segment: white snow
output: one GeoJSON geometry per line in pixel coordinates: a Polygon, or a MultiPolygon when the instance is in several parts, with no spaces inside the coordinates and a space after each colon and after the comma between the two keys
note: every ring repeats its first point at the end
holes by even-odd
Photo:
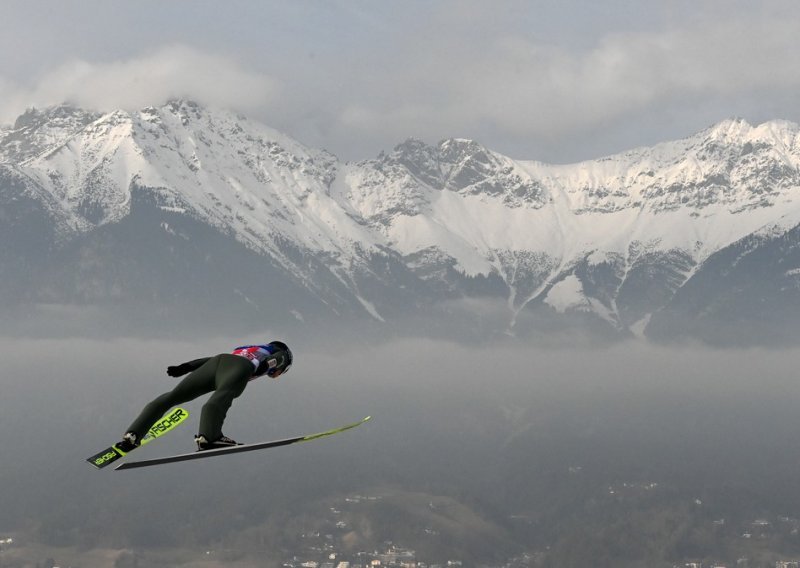
{"type": "Polygon", "coordinates": [[[570,309],[590,306],[584,295],[583,290],[583,286],[579,279],[574,275],[569,275],[551,288],[543,301],[560,313],[563,313],[570,309]]]}
{"type": "Polygon", "coordinates": [[[362,305],[372,317],[384,323],[384,318],[380,315],[374,305],[370,302],[359,295],[355,296],[362,305]]]}
{"type": "Polygon", "coordinates": [[[650,321],[652,317],[652,314],[648,314],[641,319],[630,326],[630,330],[636,337],[641,338],[645,338],[645,330],[650,321]]]}

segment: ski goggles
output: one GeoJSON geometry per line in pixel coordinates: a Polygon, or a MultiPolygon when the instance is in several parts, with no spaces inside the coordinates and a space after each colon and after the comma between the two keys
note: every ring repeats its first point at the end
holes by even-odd
{"type": "Polygon", "coordinates": [[[274,368],[268,370],[266,374],[272,378],[276,378],[289,371],[292,365],[286,365],[285,367],[281,368],[277,366],[274,368]]]}
{"type": "Polygon", "coordinates": [[[278,357],[275,357],[268,361],[269,367],[266,373],[270,378],[276,378],[279,376],[288,372],[291,367],[291,361],[285,353],[278,357]]]}

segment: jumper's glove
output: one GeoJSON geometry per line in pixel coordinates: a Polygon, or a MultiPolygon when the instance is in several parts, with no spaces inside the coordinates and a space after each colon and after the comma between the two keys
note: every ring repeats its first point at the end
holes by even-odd
{"type": "Polygon", "coordinates": [[[192,370],[192,366],[188,363],[184,363],[176,366],[167,366],[167,374],[172,377],[178,377],[184,375],[192,370]]]}

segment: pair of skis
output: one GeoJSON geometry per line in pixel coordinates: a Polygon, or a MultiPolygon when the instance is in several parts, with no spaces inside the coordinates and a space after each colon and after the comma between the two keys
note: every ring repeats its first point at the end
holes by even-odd
{"type": "MultiPolygon", "coordinates": [[[[332,435],[352,429],[368,421],[372,417],[368,416],[361,420],[341,427],[313,434],[265,442],[240,445],[223,448],[169,456],[144,460],[125,462],[117,466],[116,470],[139,468],[168,463],[193,460],[216,456],[245,452],[288,445],[313,440],[332,435]]],[[[141,440],[141,445],[145,445],[175,428],[187,419],[189,415],[188,411],[182,408],[175,408],[169,412],[151,428],[147,435],[141,440]]],[[[86,459],[90,464],[99,469],[107,466],[130,453],[121,450],[116,444],[86,459]]]]}

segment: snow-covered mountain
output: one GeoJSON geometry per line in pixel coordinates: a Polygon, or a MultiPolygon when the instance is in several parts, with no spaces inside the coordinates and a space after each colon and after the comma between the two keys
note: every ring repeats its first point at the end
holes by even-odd
{"type": "Polygon", "coordinates": [[[372,160],[348,164],[244,117],[180,100],[155,108],[102,114],[64,106],[24,113],[13,127],[0,129],[0,270],[0,298],[22,305],[157,306],[167,315],[210,310],[232,319],[313,322],[334,318],[367,318],[387,324],[414,318],[440,329],[471,327],[478,332],[525,333],[577,326],[659,337],[687,334],[725,341],[793,337],[800,305],[800,126],[779,120],[754,127],[741,119],[725,121],[689,138],[582,163],[559,166],[511,159],[469,140],[449,139],[433,147],[412,138],[372,160]]]}

